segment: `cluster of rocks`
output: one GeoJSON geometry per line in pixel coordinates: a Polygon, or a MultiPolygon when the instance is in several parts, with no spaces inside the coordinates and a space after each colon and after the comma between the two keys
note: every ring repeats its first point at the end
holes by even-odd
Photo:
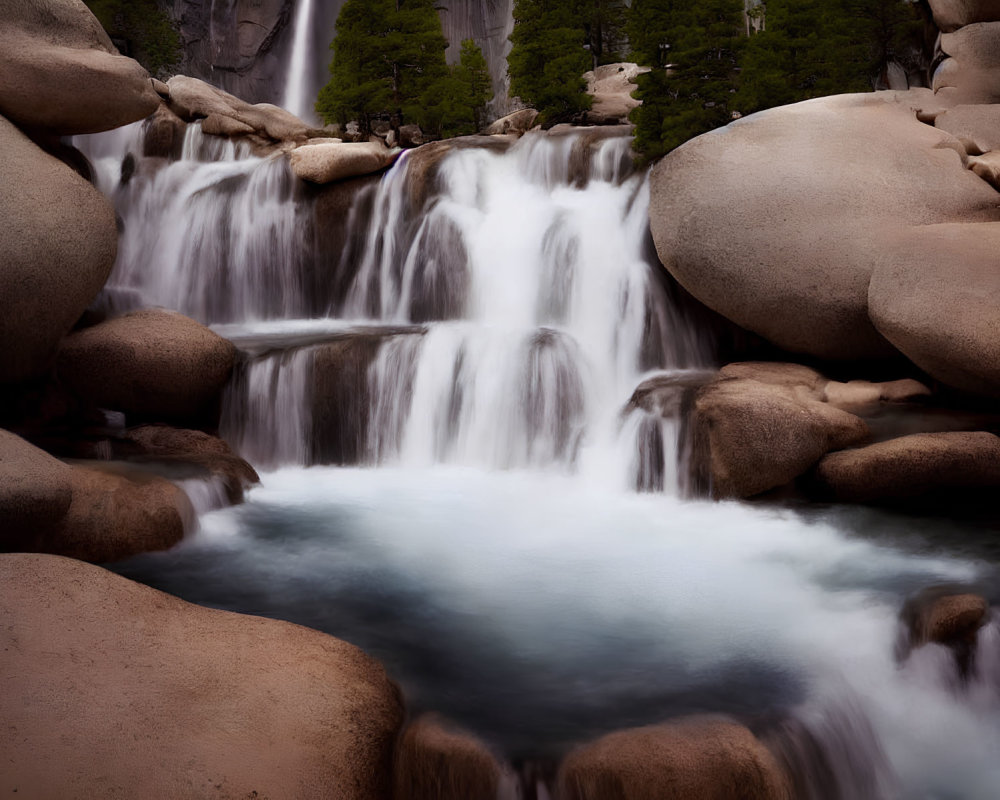
{"type": "MultiPolygon", "coordinates": [[[[840,375],[846,370],[835,362],[863,363],[865,374],[910,375],[934,388],[934,402],[976,407],[1000,396],[1000,340],[997,336],[1000,278],[995,255],[1000,238],[1000,196],[996,176],[1000,89],[995,50],[1000,37],[1000,11],[990,2],[932,0],[931,6],[941,31],[939,48],[943,56],[930,89],[827,97],[762,112],[690,141],[663,159],[651,172],[651,229],[662,264],[693,296],[717,312],[784,350],[788,359],[820,360],[840,375]]],[[[715,384],[702,390],[698,405],[716,496],[750,496],[811,470],[826,495],[849,501],[917,495],[920,491],[997,485],[995,419],[978,431],[952,432],[939,420],[914,432],[932,434],[885,442],[866,432],[862,418],[844,416],[835,403],[805,406],[787,395],[780,404],[771,388],[765,403],[759,381],[735,382],[724,372],[715,384]]]]}

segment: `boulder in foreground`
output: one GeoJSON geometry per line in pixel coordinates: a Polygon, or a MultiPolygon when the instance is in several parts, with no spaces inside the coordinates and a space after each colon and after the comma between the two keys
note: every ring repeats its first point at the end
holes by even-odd
{"type": "Polygon", "coordinates": [[[389,797],[392,743],[403,717],[399,695],[380,665],[352,645],[289,623],[198,607],[84,563],[51,556],[0,555],[0,653],[0,718],[0,746],[5,766],[0,772],[0,795],[67,800],[101,797],[142,799],[160,797],[382,800],[389,797]]]}
{"type": "Polygon", "coordinates": [[[18,382],[43,374],[49,367],[60,339],[67,333],[100,290],[111,271],[115,259],[118,237],[114,211],[109,202],[89,183],[69,167],[41,150],[10,122],[0,116],[0,219],[3,227],[0,240],[0,384],[18,382]]]}
{"type": "Polygon", "coordinates": [[[704,716],[688,718],[665,724],[612,733],[570,754],[564,761],[559,772],[557,797],[561,800],[791,800],[788,782],[771,753],[747,728],[725,717],[704,716]]]}

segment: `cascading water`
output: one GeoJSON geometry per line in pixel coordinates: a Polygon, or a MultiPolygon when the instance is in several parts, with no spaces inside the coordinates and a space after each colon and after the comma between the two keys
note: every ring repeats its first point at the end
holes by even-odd
{"type": "Polygon", "coordinates": [[[311,45],[315,0],[299,0],[296,6],[293,28],[293,39],[282,107],[304,120],[314,121],[315,113],[313,106],[315,95],[310,79],[311,67],[314,60],[313,49],[311,45]]]}
{"type": "Polygon", "coordinates": [[[959,677],[949,650],[929,644],[898,663],[893,648],[904,597],[934,582],[987,583],[996,577],[993,555],[952,549],[969,530],[956,523],[848,509],[811,512],[683,499],[684,391],[711,362],[711,347],[670,302],[648,252],[646,179],[629,169],[627,138],[594,139],[590,134],[528,135],[503,153],[494,144],[455,148],[431,171],[411,152],[376,185],[359,191],[345,221],[351,229],[339,259],[316,252],[312,200],[290,176],[281,157],[264,159],[203,137],[194,127],[181,157],[171,162],[141,158],[139,129],[87,141],[103,189],[113,196],[125,228],[112,284],[137,301],[169,305],[213,325],[245,354],[225,401],[224,435],[264,473],[244,505],[202,514],[200,532],[171,553],[146,555],[118,566],[121,572],[196,602],[290,619],[353,641],[383,661],[402,686],[412,710],[440,710],[482,735],[530,774],[540,775],[573,744],[611,730],[704,710],[735,714],[767,741],[794,777],[798,798],[818,799],[993,798],[1000,781],[995,755],[1000,744],[1000,627],[989,623],[972,674],[959,677]]]}

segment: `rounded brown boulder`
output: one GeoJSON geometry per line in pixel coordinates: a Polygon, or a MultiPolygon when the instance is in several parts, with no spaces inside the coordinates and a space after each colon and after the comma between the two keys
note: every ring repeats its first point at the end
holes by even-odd
{"type": "Polygon", "coordinates": [[[1000,487],[1000,438],[990,433],[980,431],[913,434],[855,449],[829,454],[818,463],[815,470],[815,482],[821,495],[843,502],[872,502],[929,497],[936,493],[958,490],[986,491],[1000,487]]]}
{"type": "Polygon", "coordinates": [[[713,496],[717,498],[748,497],[785,485],[805,472],[827,453],[865,441],[871,435],[868,426],[859,417],[825,402],[824,387],[826,379],[814,371],[795,364],[760,364],[750,362],[727,365],[716,379],[698,390],[694,402],[695,458],[704,463],[702,470],[707,472],[713,496]]]}
{"type": "Polygon", "coordinates": [[[221,393],[233,369],[237,352],[232,344],[193,320],[177,313],[161,310],[133,312],[72,334],[64,340],[58,355],[58,375],[75,394],[96,407],[120,411],[141,419],[199,422],[211,425],[217,420],[221,393]]]}
{"type": "Polygon", "coordinates": [[[41,150],[13,125],[0,116],[0,217],[3,221],[3,232],[0,236],[0,356],[0,384],[17,382],[38,376],[48,368],[60,340],[68,332],[104,284],[112,268],[117,250],[117,231],[114,211],[106,199],[91,185],[66,165],[41,150]]]}
{"type": "Polygon", "coordinates": [[[868,317],[868,286],[885,231],[956,221],[1000,220],[995,190],[964,167],[965,151],[957,137],[917,120],[917,113],[941,104],[928,89],[821,98],[757,113],[685,143],[660,161],[651,173],[650,225],[660,260],[690,293],[714,310],[787,350],[836,359],[877,358],[896,353],[868,317]]]}
{"type": "Polygon", "coordinates": [[[101,797],[136,798],[329,798],[333,800],[387,800],[390,793],[392,743],[403,717],[399,694],[380,665],[353,646],[329,636],[288,623],[199,607],[80,562],[50,556],[0,555],[0,653],[0,718],[0,747],[6,767],[0,771],[0,794],[67,800],[101,797]]]}
{"type": "Polygon", "coordinates": [[[1000,395],[1000,276],[996,255],[1000,250],[1000,222],[968,224],[945,224],[912,228],[883,238],[868,292],[870,317],[880,332],[917,365],[942,382],[965,391],[994,396],[1000,395]]]}
{"type": "Polygon", "coordinates": [[[409,800],[496,800],[502,772],[500,764],[492,752],[478,739],[433,714],[426,714],[408,725],[397,743],[394,770],[394,797],[409,800]]]}
{"type": "Polygon", "coordinates": [[[704,716],[688,718],[666,724],[622,731],[610,734],[570,754],[559,768],[557,800],[791,800],[788,781],[770,752],[747,728],[725,717],[704,716]]]}
{"type": "Polygon", "coordinates": [[[935,23],[943,32],[950,32],[969,24],[1000,20],[1000,0],[929,0],[929,5],[932,11],[935,23]]]}
{"type": "Polygon", "coordinates": [[[0,429],[0,531],[3,535],[0,545],[0,549],[5,548],[12,539],[52,528],[57,525],[69,509],[72,497],[72,485],[71,468],[15,435],[0,429]]]}
{"type": "Polygon", "coordinates": [[[5,44],[0,50],[0,114],[25,128],[60,135],[82,134],[108,130],[145,118],[156,109],[160,101],[148,74],[136,61],[118,54],[99,22],[81,0],[0,0],[0,40],[5,44]]]}
{"type": "Polygon", "coordinates": [[[937,67],[932,81],[933,89],[943,101],[954,104],[965,103],[995,103],[1000,101],[1000,77],[996,74],[1000,65],[1000,22],[981,22],[965,26],[953,32],[941,34],[940,49],[949,56],[937,67]]]}

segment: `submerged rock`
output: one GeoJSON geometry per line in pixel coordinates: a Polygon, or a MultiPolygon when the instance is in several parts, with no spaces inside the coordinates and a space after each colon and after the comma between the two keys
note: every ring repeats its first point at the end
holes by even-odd
{"type": "Polygon", "coordinates": [[[496,800],[502,772],[501,765],[491,751],[475,737],[449,724],[435,715],[424,715],[408,725],[397,743],[394,768],[394,797],[409,800],[496,800]]]}
{"type": "Polygon", "coordinates": [[[90,133],[108,130],[142,119],[154,111],[161,101],[148,74],[136,61],[118,54],[99,22],[81,0],[0,0],[0,114],[22,127],[59,136],[90,133]]]}
{"type": "Polygon", "coordinates": [[[8,121],[0,117],[0,217],[4,225],[0,241],[0,374],[0,384],[17,382],[43,374],[49,367],[60,339],[68,332],[99,291],[112,270],[117,248],[117,233],[114,210],[105,198],[75,171],[41,150],[8,121]]]}
{"type": "Polygon", "coordinates": [[[557,800],[791,800],[788,782],[770,751],[745,727],[726,717],[705,716],[688,718],[664,724],[612,733],[570,754],[559,768],[557,800]]]}
{"type": "Polygon", "coordinates": [[[0,555],[0,652],[1,716],[0,744],[6,763],[0,774],[0,794],[63,798],[118,797],[335,798],[339,800],[387,800],[390,794],[392,744],[403,717],[399,694],[379,664],[346,642],[292,624],[195,606],[87,564],[50,556],[0,555]]]}
{"type": "Polygon", "coordinates": [[[131,417],[161,421],[187,421],[213,425],[218,419],[220,396],[234,366],[236,351],[232,344],[198,323],[180,314],[162,310],[133,312],[78,332],[66,338],[59,352],[58,375],[75,394],[93,406],[123,412],[131,417]]]}

